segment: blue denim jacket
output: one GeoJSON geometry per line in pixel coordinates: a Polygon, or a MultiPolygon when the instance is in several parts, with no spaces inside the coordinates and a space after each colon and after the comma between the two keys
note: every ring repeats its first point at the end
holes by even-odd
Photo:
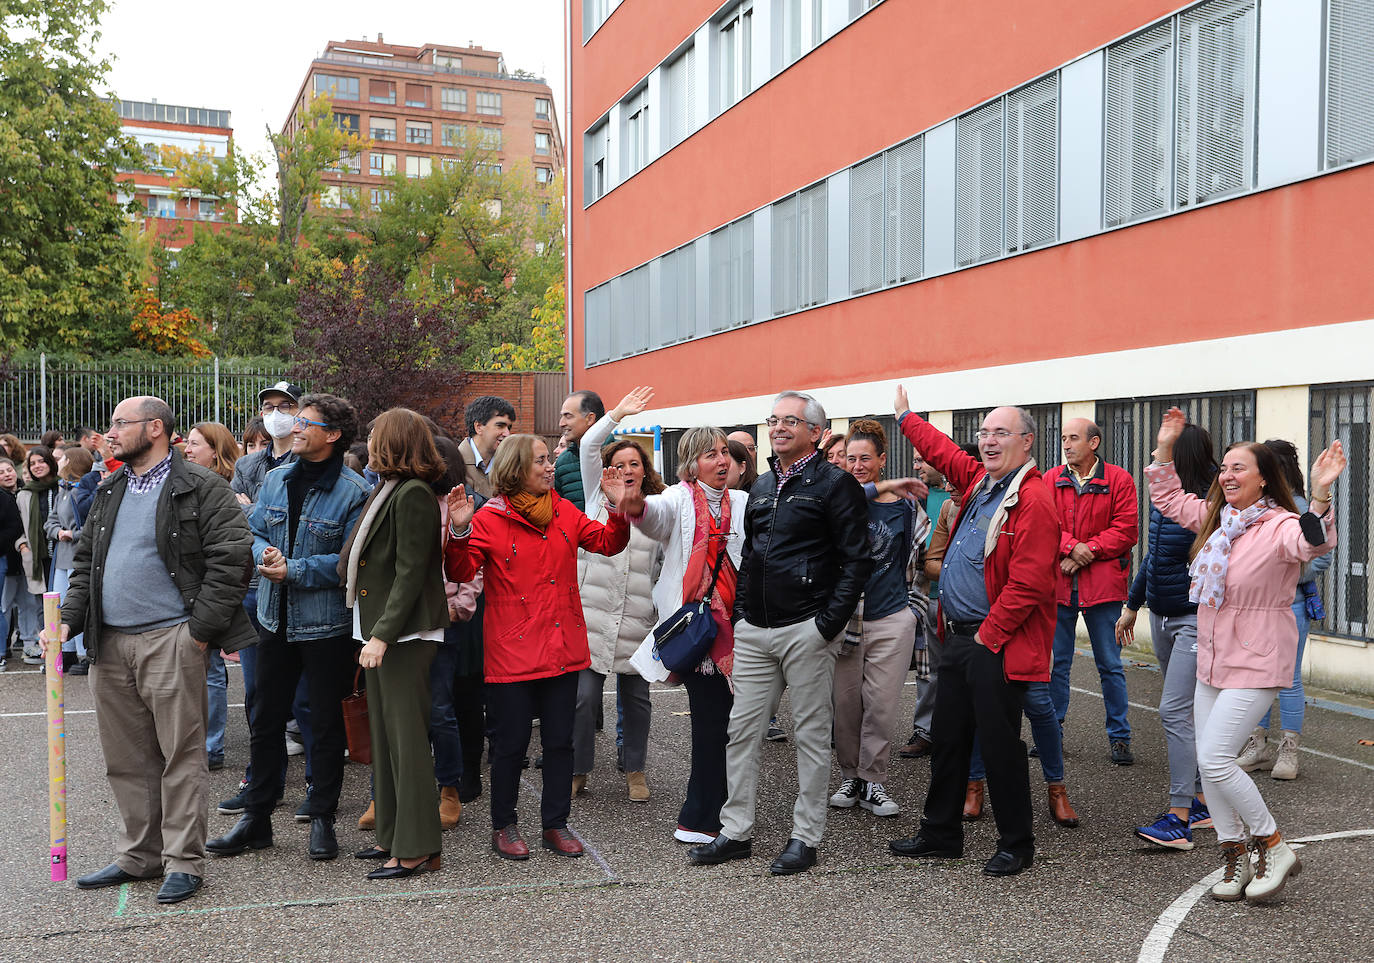
{"type": "Polygon", "coordinates": [[[257,612],[260,623],[269,633],[279,631],[280,593],[282,584],[288,585],[286,638],[290,641],[309,640],[352,634],[352,615],[345,605],[345,594],[336,569],[341,548],[358,520],[371,489],[360,475],[339,463],[339,472],[327,471],[305,495],[293,550],[286,550],[290,542],[287,483],[296,467],[295,462],[268,472],[247,520],[254,536],[253,553],[255,564],[261,564],[263,552],[270,544],[288,557],[285,583],[277,583],[263,577],[258,587],[257,612]]]}

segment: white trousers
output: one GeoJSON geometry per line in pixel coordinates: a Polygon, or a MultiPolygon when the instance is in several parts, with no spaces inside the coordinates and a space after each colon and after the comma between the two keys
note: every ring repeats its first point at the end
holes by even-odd
{"type": "Polygon", "coordinates": [[[1199,681],[1195,691],[1195,722],[1197,761],[1210,813],[1220,842],[1244,841],[1247,834],[1266,837],[1276,831],[1276,823],[1251,776],[1237,765],[1237,758],[1248,736],[1271,705],[1279,689],[1219,689],[1199,681]]]}

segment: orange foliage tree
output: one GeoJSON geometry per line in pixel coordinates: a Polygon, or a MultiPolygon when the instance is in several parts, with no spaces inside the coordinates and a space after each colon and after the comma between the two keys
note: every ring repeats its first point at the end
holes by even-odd
{"type": "Polygon", "coordinates": [[[212,355],[204,340],[206,325],[185,308],[164,312],[157,296],[152,291],[145,291],[136,298],[138,310],[131,323],[131,329],[139,346],[157,354],[204,359],[212,355]]]}

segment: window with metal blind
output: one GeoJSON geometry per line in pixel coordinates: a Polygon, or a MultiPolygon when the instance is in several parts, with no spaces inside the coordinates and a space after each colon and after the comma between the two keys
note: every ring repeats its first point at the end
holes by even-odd
{"type": "Polygon", "coordinates": [[[404,86],[405,90],[405,106],[427,109],[430,105],[431,90],[429,86],[406,83],[404,86]]]}
{"type": "Polygon", "coordinates": [[[923,269],[923,215],[924,161],[923,138],[917,137],[886,152],[886,213],[884,235],[884,279],[889,285],[921,277],[923,269]]]}
{"type": "Polygon", "coordinates": [[[650,317],[652,308],[650,296],[650,271],[646,264],[621,276],[621,300],[614,305],[616,327],[620,340],[613,348],[618,348],[619,357],[626,357],[649,350],[650,344],[650,317]]]}
{"type": "Polygon", "coordinates": [[[881,154],[850,169],[849,249],[850,253],[849,277],[851,293],[858,294],[880,288],[883,282],[884,167],[886,158],[881,154]]]}
{"type": "Polygon", "coordinates": [[[611,284],[603,284],[586,292],[584,299],[584,348],[587,364],[598,364],[610,359],[609,338],[610,296],[611,284]]]}
{"type": "Polygon", "coordinates": [[[1249,188],[1253,184],[1255,128],[1257,15],[1255,0],[1214,0],[1184,12],[1178,19],[1178,70],[1176,136],[1176,204],[1186,206],[1249,188]]]}
{"type": "Polygon", "coordinates": [[[585,134],[585,166],[584,170],[585,180],[584,188],[585,196],[585,203],[590,203],[603,196],[608,186],[606,176],[606,160],[609,150],[609,123],[604,121],[585,134]]]}
{"type": "Polygon", "coordinates": [[[1106,50],[1107,71],[1104,176],[1104,217],[1108,228],[1168,210],[1170,200],[1172,141],[1174,98],[1173,20],[1167,21],[1106,50]]]}
{"type": "Polygon", "coordinates": [[[771,27],[771,41],[773,73],[779,72],[819,44],[823,22],[821,0],[773,0],[771,27]]]}
{"type": "Polygon", "coordinates": [[[394,81],[369,79],[368,83],[369,91],[369,101],[373,103],[394,105],[396,101],[396,90],[394,81]]]}
{"type": "Polygon", "coordinates": [[[1058,236],[1058,120],[1059,78],[1057,72],[1006,96],[1006,251],[1015,252],[1054,242],[1058,236]]]}
{"type": "Polygon", "coordinates": [[[752,49],[752,0],[733,7],[718,23],[716,48],[717,60],[716,72],[718,87],[717,108],[719,113],[731,106],[751,90],[752,49]]]}
{"type": "Polygon", "coordinates": [[[749,322],[753,316],[753,232],[752,215],[748,215],[712,233],[709,237],[709,279],[710,285],[709,324],[711,331],[720,331],[749,322]]]}
{"type": "MultiPolygon", "coordinates": [[[[1056,404],[1027,406],[1036,426],[1030,455],[1042,472],[1062,463],[1061,432],[1061,406],[1056,404]]],[[[984,420],[993,408],[957,410],[954,414],[952,439],[958,444],[979,444],[978,435],[984,420]]]]}
{"type": "Polygon", "coordinates": [[[798,256],[798,197],[794,195],[773,204],[771,208],[771,235],[770,256],[771,300],[772,314],[777,315],[797,310],[799,304],[798,281],[799,277],[798,256]]]}
{"type": "Polygon", "coordinates": [[[621,145],[621,178],[626,178],[639,171],[649,160],[649,111],[647,85],[621,103],[622,132],[621,145]]]}
{"type": "Polygon", "coordinates": [[[696,286],[696,253],[694,243],[690,243],[659,258],[659,293],[657,317],[658,338],[650,340],[654,347],[671,345],[695,336],[696,286]]]}
{"type": "Polygon", "coordinates": [[[1328,168],[1374,155],[1374,0],[1328,0],[1326,18],[1324,124],[1324,161],[1328,168]]]}
{"type": "Polygon", "coordinates": [[[799,296],[802,307],[821,304],[828,300],[828,182],[822,182],[798,194],[799,257],[799,296]]]}
{"type": "Polygon", "coordinates": [[[688,48],[664,68],[662,88],[664,101],[662,114],[664,126],[664,138],[665,148],[671,148],[686,138],[692,128],[695,105],[695,45],[688,48]]]}
{"type": "Polygon", "coordinates": [[[395,119],[378,117],[374,115],[369,120],[371,139],[375,141],[397,141],[397,125],[395,119]]]}
{"type": "Polygon", "coordinates": [[[1332,553],[1332,565],[1317,583],[1328,613],[1319,630],[1324,634],[1374,641],[1370,612],[1374,605],[1374,582],[1370,577],[1371,551],[1370,518],[1374,516],[1374,492],[1371,488],[1371,426],[1374,422],[1374,384],[1314,387],[1310,394],[1309,461],[1336,438],[1341,440],[1349,460],[1348,469],[1336,485],[1333,509],[1336,515],[1337,543],[1332,553]]]}
{"type": "Polygon", "coordinates": [[[999,100],[956,119],[956,254],[958,265],[965,266],[999,255],[1002,251],[1004,138],[1003,101],[999,100]]]}
{"type": "Polygon", "coordinates": [[[414,144],[432,144],[432,124],[428,122],[406,121],[406,142],[414,144]]]}

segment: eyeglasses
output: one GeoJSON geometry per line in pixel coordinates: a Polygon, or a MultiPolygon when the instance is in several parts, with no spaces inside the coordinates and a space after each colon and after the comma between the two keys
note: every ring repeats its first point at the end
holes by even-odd
{"type": "Polygon", "coordinates": [[[155,419],[114,419],[111,422],[107,433],[119,433],[131,425],[146,423],[155,419]]]}
{"type": "Polygon", "coordinates": [[[274,404],[269,402],[262,403],[260,410],[262,414],[269,414],[278,411],[283,413],[290,414],[296,410],[297,406],[295,401],[289,400],[274,404]]]}
{"type": "Polygon", "coordinates": [[[305,430],[312,426],[328,430],[332,427],[328,424],[308,419],[297,415],[294,419],[293,424],[296,429],[305,430]]]}
{"type": "Polygon", "coordinates": [[[1005,441],[1011,437],[1031,434],[1031,432],[1011,432],[1004,429],[991,430],[985,429],[981,429],[976,434],[977,440],[982,441],[994,438],[999,441],[1005,441]]]}
{"type": "Polygon", "coordinates": [[[771,428],[776,427],[781,424],[790,429],[794,429],[803,424],[810,425],[805,419],[792,416],[785,416],[780,418],[777,416],[769,416],[765,421],[766,425],[771,428]]]}

